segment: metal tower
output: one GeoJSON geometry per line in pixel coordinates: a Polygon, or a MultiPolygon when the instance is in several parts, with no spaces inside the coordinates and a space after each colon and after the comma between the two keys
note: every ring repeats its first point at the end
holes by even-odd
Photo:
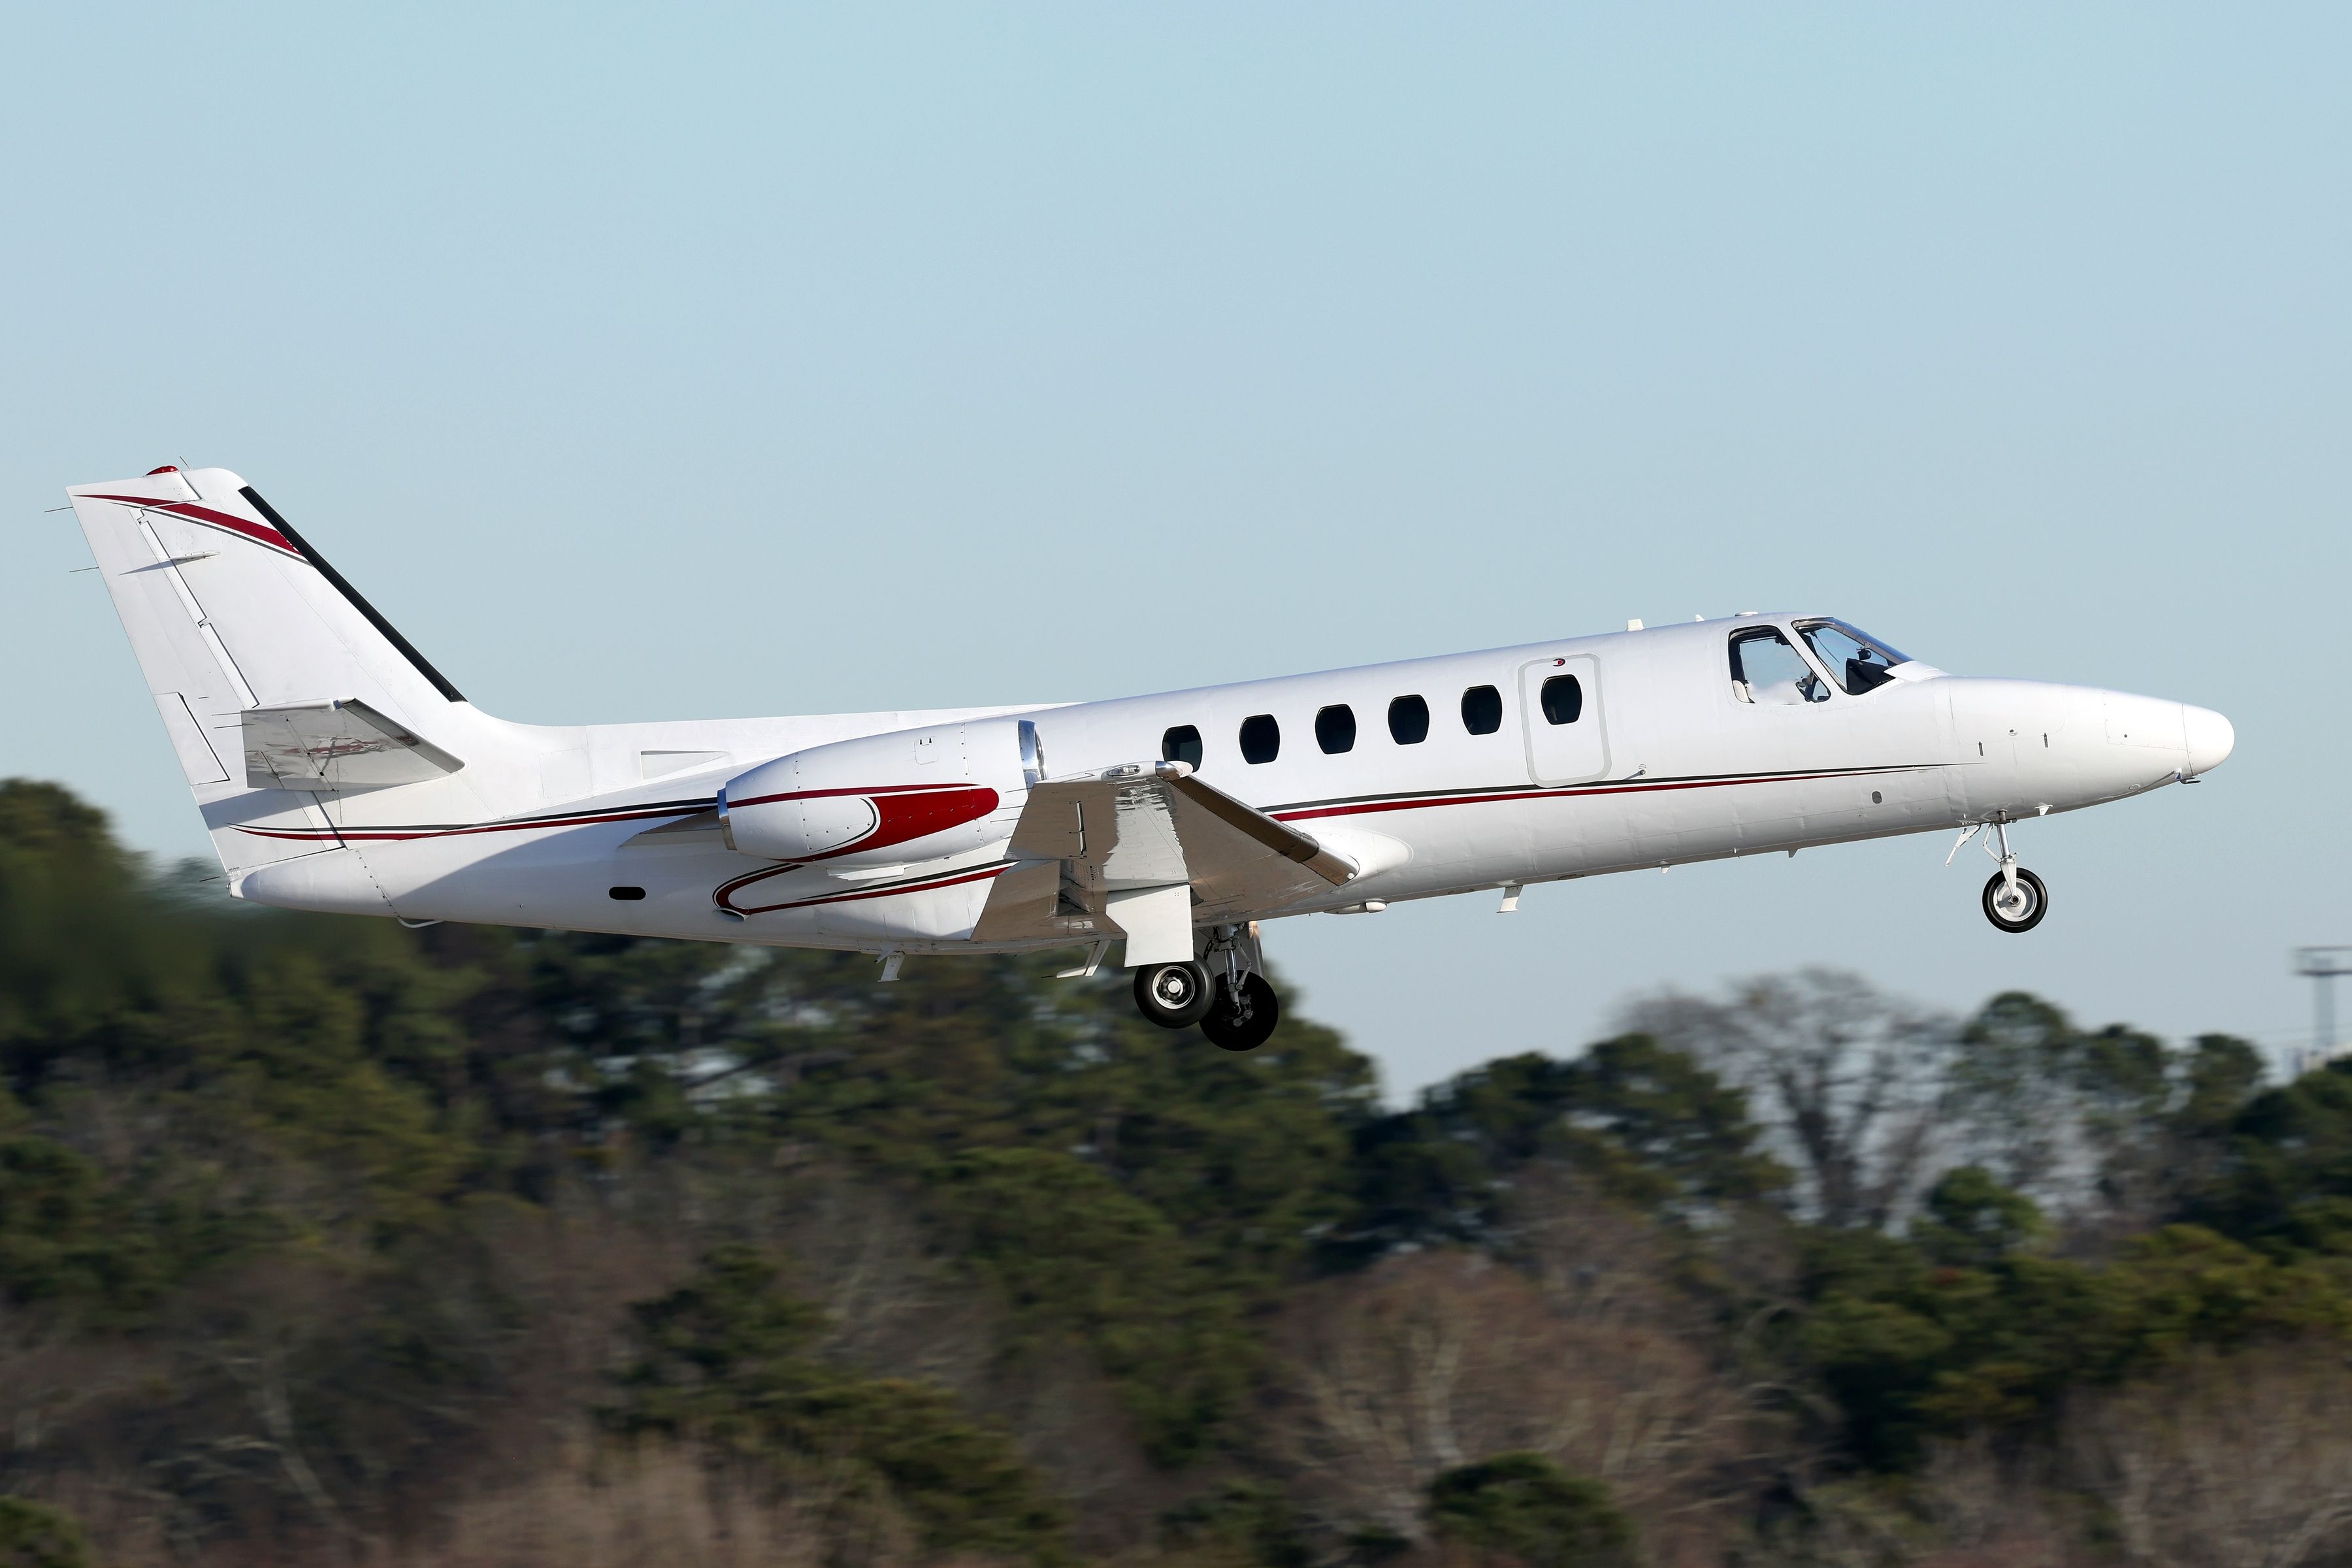
{"type": "Polygon", "coordinates": [[[2314,980],[2314,1043],[2305,1061],[2298,1064],[2297,1072],[2332,1058],[2336,1053],[2333,983],[2337,975],[2352,973],[2352,946],[2317,946],[2296,949],[2294,955],[2294,972],[2314,980]]]}

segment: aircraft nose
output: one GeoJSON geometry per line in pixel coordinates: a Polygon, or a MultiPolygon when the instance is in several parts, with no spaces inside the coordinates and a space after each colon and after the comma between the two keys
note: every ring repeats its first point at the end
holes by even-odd
{"type": "Polygon", "coordinates": [[[2234,729],[2226,717],[2217,711],[2197,706],[2183,705],[2183,721],[2188,759],[2187,773],[2197,776],[2219,765],[2230,756],[2234,747],[2234,729]]]}

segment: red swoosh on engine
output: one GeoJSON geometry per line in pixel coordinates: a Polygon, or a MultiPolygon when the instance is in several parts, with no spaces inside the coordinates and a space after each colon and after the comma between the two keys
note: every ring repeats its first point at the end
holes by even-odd
{"type": "Polygon", "coordinates": [[[754,797],[742,803],[729,802],[729,811],[801,799],[865,797],[877,814],[877,825],[863,837],[831,850],[793,859],[791,864],[804,864],[911,841],[984,817],[998,808],[1001,797],[992,787],[971,785],[903,785],[871,788],[838,788],[782,793],[754,797]]]}

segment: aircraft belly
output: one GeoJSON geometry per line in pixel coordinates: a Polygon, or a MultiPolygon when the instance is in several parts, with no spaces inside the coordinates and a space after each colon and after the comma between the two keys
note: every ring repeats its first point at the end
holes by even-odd
{"type": "Polygon", "coordinates": [[[548,834],[483,855],[478,842],[454,837],[355,845],[391,911],[404,918],[566,929],[784,945],[845,947],[961,945],[986,896],[986,879],[906,891],[862,889],[812,869],[794,870],[761,889],[777,903],[739,921],[715,907],[712,891],[756,863],[719,849],[684,846],[617,852],[608,831],[548,834]],[[614,888],[641,889],[640,899],[615,900],[614,888]]]}
{"type": "Polygon", "coordinates": [[[681,877],[685,857],[625,858],[614,853],[615,830],[604,828],[525,835],[487,849],[482,837],[455,834],[421,838],[352,842],[398,914],[407,919],[630,931],[673,929],[690,919],[690,935],[711,937],[721,920],[709,907],[707,881],[681,877]],[[610,889],[619,886],[642,888],[645,899],[626,901],[613,899],[610,889]]]}
{"type": "Polygon", "coordinates": [[[1538,869],[1558,836],[1558,825],[1547,823],[1546,803],[1523,801],[1450,805],[1402,814],[1382,822],[1383,828],[1395,831],[1413,846],[1412,869],[1415,883],[1440,889],[1520,880],[1544,873],[1538,869]]]}
{"type": "Polygon", "coordinates": [[[864,944],[901,940],[922,942],[958,942],[967,939],[986,901],[991,879],[976,879],[932,889],[822,905],[819,926],[827,934],[864,944]]]}

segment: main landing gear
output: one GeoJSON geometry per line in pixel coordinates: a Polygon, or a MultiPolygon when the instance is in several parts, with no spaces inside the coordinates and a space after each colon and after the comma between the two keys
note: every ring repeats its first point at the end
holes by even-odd
{"type": "MultiPolygon", "coordinates": [[[[1997,818],[1990,822],[1995,837],[1986,842],[1987,852],[1995,858],[2000,868],[1984,886],[1980,902],[1986,917],[1996,929],[2019,935],[2039,925],[2050,905],[2046,887],[2039,877],[2017,864],[2017,858],[2009,843],[2006,820],[1997,818]]],[[[1965,829],[1952,850],[1953,855],[1989,824],[1978,824],[1965,829]]]]}
{"type": "Polygon", "coordinates": [[[1253,929],[1221,925],[1213,931],[1203,961],[1142,965],[1136,969],[1134,985],[1137,1005],[1146,1020],[1171,1030],[1197,1024],[1211,1043],[1227,1051],[1246,1052],[1263,1045],[1275,1030],[1280,1012],[1277,995],[1261,972],[1262,959],[1253,929]]]}

